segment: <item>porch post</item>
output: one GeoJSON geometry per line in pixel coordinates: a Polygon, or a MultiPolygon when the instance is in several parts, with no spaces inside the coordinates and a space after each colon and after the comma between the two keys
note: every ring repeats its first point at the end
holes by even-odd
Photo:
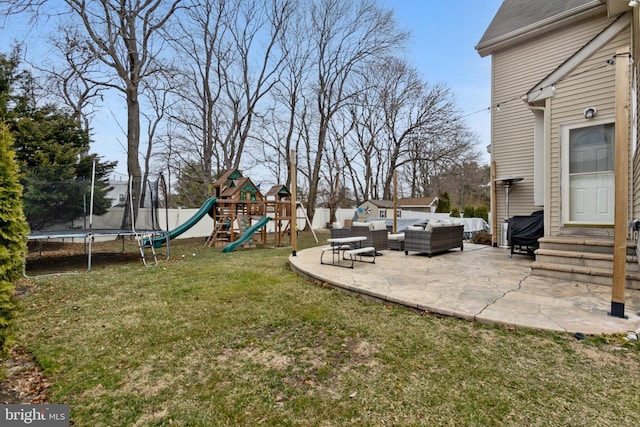
{"type": "MultiPolygon", "coordinates": [[[[292,252],[292,256],[297,256],[297,233],[296,229],[297,225],[297,181],[296,150],[290,150],[290,164],[291,172],[290,170],[291,182],[291,207],[290,230],[292,252]]],[[[311,223],[308,227],[312,228],[311,223]]]]}
{"type": "Polygon", "coordinates": [[[393,179],[394,191],[393,189],[394,194],[393,199],[393,233],[397,233],[397,173],[394,169],[393,179]]]}
{"type": "Polygon", "coordinates": [[[491,175],[490,184],[490,189],[491,193],[490,198],[491,224],[492,246],[497,248],[498,244],[497,204],[496,177],[496,163],[492,159],[490,170],[491,175]]]}
{"type": "Polygon", "coordinates": [[[626,254],[628,223],[628,208],[629,204],[628,197],[629,177],[628,173],[629,147],[629,96],[630,92],[629,79],[630,49],[626,47],[616,51],[615,88],[615,188],[614,233],[613,273],[611,311],[609,315],[624,318],[626,278],[626,254]]]}

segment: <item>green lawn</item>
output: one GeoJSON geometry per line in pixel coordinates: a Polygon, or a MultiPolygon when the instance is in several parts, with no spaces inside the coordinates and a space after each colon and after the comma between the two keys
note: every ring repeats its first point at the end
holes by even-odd
{"type": "MultiPolygon", "coordinates": [[[[49,402],[70,404],[74,426],[206,426],[229,425],[305,426],[459,425],[464,426],[631,426],[640,424],[640,349],[617,336],[575,340],[572,335],[483,325],[456,319],[422,315],[400,307],[371,302],[316,285],[290,272],[287,262],[291,249],[240,250],[230,254],[204,246],[202,240],[172,241],[172,258],[146,269],[135,256],[109,264],[97,263],[91,273],[38,279],[31,293],[23,297],[16,332],[19,342],[34,355],[54,384],[50,390],[49,402]]],[[[301,235],[299,249],[314,243],[308,235],[301,235]]]]}

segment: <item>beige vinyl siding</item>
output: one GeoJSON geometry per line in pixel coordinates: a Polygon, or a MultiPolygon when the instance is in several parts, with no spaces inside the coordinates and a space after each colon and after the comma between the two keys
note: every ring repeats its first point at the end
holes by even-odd
{"type": "MultiPolygon", "coordinates": [[[[637,37],[633,40],[632,53],[634,59],[632,73],[635,74],[636,89],[636,102],[635,109],[636,113],[635,136],[636,149],[634,155],[633,162],[634,166],[633,189],[632,193],[633,197],[633,213],[631,219],[636,219],[640,218],[640,147],[637,146],[640,142],[640,96],[637,95],[640,90],[637,85],[640,83],[640,68],[638,63],[640,60],[640,30],[640,12],[637,7],[633,12],[633,18],[632,22],[633,32],[637,37]]],[[[631,130],[634,131],[633,125],[631,130]]]]}
{"type": "MultiPolygon", "coordinates": [[[[640,148],[638,145],[638,141],[640,141],[640,121],[636,123],[635,129],[636,135],[636,146],[634,156],[632,157],[633,167],[633,187],[632,191],[633,205],[633,211],[630,220],[640,219],[640,148]]],[[[633,71],[635,74],[636,83],[640,81],[640,70],[637,64],[633,64],[633,71]]],[[[640,116],[640,96],[636,95],[636,103],[635,107],[637,116],[640,116]]],[[[638,89],[636,86],[636,94],[638,93],[638,89]]],[[[634,131],[633,125],[630,130],[634,131]]]]}
{"type": "MultiPolygon", "coordinates": [[[[542,208],[534,205],[534,179],[533,164],[534,116],[526,103],[520,98],[586,44],[612,21],[604,16],[582,22],[576,26],[568,27],[516,46],[493,54],[492,87],[492,104],[494,108],[492,116],[492,158],[496,166],[496,177],[519,176],[525,179],[514,187],[510,195],[510,204],[509,215],[527,215],[542,208]],[[496,104],[500,104],[500,111],[495,110],[496,104]]],[[[496,208],[498,223],[505,217],[505,191],[499,184],[496,188],[496,208]]],[[[551,196],[552,203],[559,204],[559,194],[553,192],[551,196]]]]}
{"type": "Polygon", "coordinates": [[[562,168],[563,164],[562,153],[562,132],[563,126],[588,125],[589,121],[584,118],[584,110],[588,107],[595,107],[597,111],[597,119],[609,119],[613,122],[615,118],[615,70],[611,67],[607,67],[607,60],[612,59],[617,49],[628,46],[630,42],[630,31],[620,34],[581,65],[568,76],[557,84],[555,96],[550,100],[551,110],[551,147],[549,155],[550,161],[550,189],[553,201],[550,207],[550,217],[549,232],[553,237],[562,233],[562,213],[561,209],[562,181],[562,168]]]}

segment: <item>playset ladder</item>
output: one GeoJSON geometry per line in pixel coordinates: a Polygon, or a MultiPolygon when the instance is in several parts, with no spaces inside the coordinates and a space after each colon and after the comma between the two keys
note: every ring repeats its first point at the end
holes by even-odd
{"type": "Polygon", "coordinates": [[[231,237],[232,227],[233,225],[229,214],[221,214],[215,222],[215,226],[213,231],[206,241],[208,247],[214,246],[218,242],[231,242],[231,237]]]}

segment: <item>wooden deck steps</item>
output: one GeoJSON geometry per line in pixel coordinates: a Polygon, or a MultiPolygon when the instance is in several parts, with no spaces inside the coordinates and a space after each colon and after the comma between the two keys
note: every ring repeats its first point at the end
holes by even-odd
{"type": "MultiPolygon", "coordinates": [[[[567,237],[544,237],[539,240],[540,247],[536,252],[536,258],[531,266],[532,274],[540,276],[553,277],[560,279],[585,282],[611,286],[613,274],[613,241],[605,239],[567,237]]],[[[640,289],[640,266],[635,255],[635,242],[627,241],[626,287],[632,289],[640,289]]]]}

